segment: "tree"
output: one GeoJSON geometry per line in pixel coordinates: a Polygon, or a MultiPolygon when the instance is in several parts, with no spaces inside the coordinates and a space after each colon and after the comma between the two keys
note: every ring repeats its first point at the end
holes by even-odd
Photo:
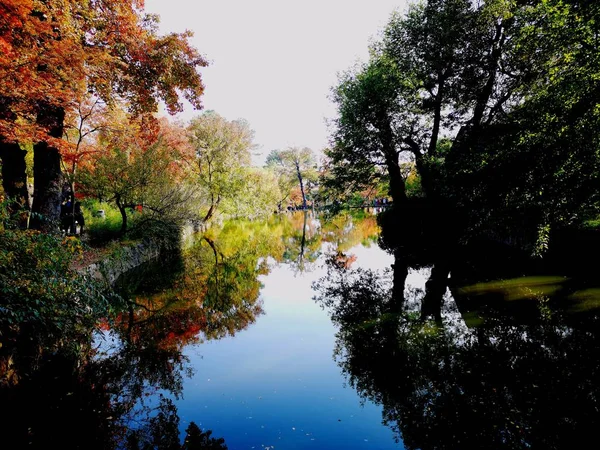
{"type": "Polygon", "coordinates": [[[24,205],[22,157],[18,143],[34,142],[34,194],[33,211],[37,213],[33,225],[50,229],[58,217],[62,184],[60,168],[60,153],[65,146],[63,138],[65,115],[86,92],[110,105],[117,99],[125,99],[132,114],[137,115],[155,111],[159,100],[164,101],[171,114],[181,110],[180,93],[197,108],[201,107],[200,99],[204,88],[197,69],[208,64],[189,43],[190,32],[158,36],[157,17],[142,14],[143,1],[137,0],[104,0],[99,3],[83,3],[72,0],[25,1],[1,0],[0,5],[1,16],[0,27],[0,76],[3,80],[0,90],[0,155],[3,159],[4,192],[24,205]]]}
{"type": "MultiPolygon", "coordinates": [[[[93,99],[88,97],[79,102],[76,109],[70,112],[65,119],[64,139],[69,144],[63,150],[61,161],[62,174],[73,202],[78,194],[76,187],[76,179],[80,165],[91,155],[99,151],[95,144],[95,134],[106,129],[109,125],[110,119],[106,105],[97,98],[93,99]]],[[[75,229],[76,214],[71,214],[72,218],[71,228],[75,229]]]]}
{"type": "Polygon", "coordinates": [[[335,144],[326,154],[331,162],[331,172],[329,179],[333,184],[345,186],[350,185],[355,191],[377,184],[385,172],[389,180],[390,194],[395,203],[400,204],[406,200],[405,186],[400,171],[399,158],[401,141],[393,125],[399,121],[397,116],[401,114],[403,105],[401,92],[406,86],[395,64],[388,58],[381,57],[372,59],[370,63],[342,75],[338,86],[334,89],[333,100],[338,106],[338,116],[334,123],[333,139],[335,144]]]}
{"type": "Polygon", "coordinates": [[[121,230],[124,234],[128,227],[127,208],[141,207],[142,213],[140,224],[151,220],[181,224],[184,220],[195,217],[194,207],[199,195],[198,189],[189,182],[191,160],[191,153],[185,129],[165,121],[160,123],[155,137],[148,135],[141,122],[128,121],[126,116],[121,118],[122,122],[115,122],[111,129],[104,130],[98,137],[97,147],[101,149],[90,156],[79,177],[82,189],[86,194],[110,201],[114,201],[121,214],[122,220],[121,230]]]}
{"type": "Polygon", "coordinates": [[[369,63],[343,75],[334,91],[338,112],[333,134],[335,145],[329,155],[333,165],[332,171],[341,182],[351,182],[358,178],[363,184],[370,183],[381,175],[380,167],[385,167],[393,200],[404,199],[404,186],[395,168],[397,155],[405,151],[414,161],[428,203],[459,209],[466,219],[468,232],[503,232],[497,225],[511,218],[513,230],[527,232],[565,221],[597,202],[597,142],[589,137],[598,117],[593,106],[598,98],[596,25],[599,12],[598,5],[583,1],[510,2],[491,0],[475,3],[468,0],[429,0],[410,7],[407,13],[393,15],[379,42],[373,46],[369,63]]]}
{"type": "Polygon", "coordinates": [[[308,148],[291,147],[283,150],[275,150],[271,151],[266,160],[267,167],[269,167],[276,171],[280,180],[280,186],[288,186],[292,184],[291,180],[296,179],[299,186],[302,198],[303,209],[307,208],[306,181],[316,181],[317,177],[316,168],[316,159],[312,150],[308,148]]]}
{"type": "Polygon", "coordinates": [[[515,21],[524,24],[516,29],[512,37],[510,50],[515,58],[528,56],[529,68],[523,73],[533,82],[523,85],[517,93],[524,100],[508,109],[505,116],[485,141],[480,135],[476,150],[481,154],[479,163],[474,168],[473,151],[453,152],[447,158],[452,169],[461,164],[464,168],[456,183],[456,190],[472,188],[481,194],[467,204],[479,206],[486,196],[492,201],[495,214],[490,214],[487,224],[498,220],[502,216],[510,218],[509,227],[525,223],[534,223],[531,232],[542,245],[548,229],[577,223],[585,218],[587,213],[598,211],[599,164],[598,151],[600,145],[595,132],[600,120],[597,107],[600,90],[597,82],[600,66],[598,58],[597,22],[600,17],[600,5],[594,2],[576,1],[561,2],[549,1],[531,5],[515,12],[515,21]],[[501,181],[493,172],[506,174],[501,181]]]}
{"type": "Polygon", "coordinates": [[[280,190],[276,176],[270,171],[263,168],[251,167],[246,167],[241,170],[241,183],[243,188],[238,191],[236,195],[230,198],[226,199],[223,210],[232,218],[239,218],[254,219],[267,216],[278,210],[278,205],[281,197],[280,190]]]}
{"type": "Polygon", "coordinates": [[[199,184],[204,190],[209,200],[208,207],[203,219],[206,223],[212,218],[223,199],[233,199],[245,188],[244,183],[243,168],[249,166],[251,161],[251,150],[253,146],[253,132],[249,127],[248,123],[242,120],[228,121],[214,111],[210,111],[192,120],[188,128],[192,145],[196,152],[197,171],[199,184]]]}
{"type": "Polygon", "coordinates": [[[292,192],[297,183],[297,177],[289,175],[284,169],[284,167],[280,162],[278,154],[278,150],[274,150],[267,156],[265,168],[266,169],[273,173],[277,181],[279,195],[277,199],[277,207],[280,212],[284,207],[284,202],[287,203],[290,201],[292,192]]]}

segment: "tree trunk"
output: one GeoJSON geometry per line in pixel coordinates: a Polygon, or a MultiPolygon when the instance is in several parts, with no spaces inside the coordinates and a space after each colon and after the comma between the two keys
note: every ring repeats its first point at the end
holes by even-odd
{"type": "Polygon", "coordinates": [[[380,129],[382,130],[381,139],[382,146],[389,177],[389,193],[392,198],[393,202],[396,206],[407,203],[407,199],[405,181],[401,174],[399,163],[399,157],[394,144],[394,134],[386,113],[382,113],[380,120],[381,125],[380,129]]]}
{"type": "Polygon", "coordinates": [[[26,151],[21,149],[18,144],[4,142],[0,136],[0,157],[2,160],[2,183],[5,196],[9,198],[8,210],[10,215],[21,213],[18,220],[20,229],[27,227],[27,216],[26,211],[30,210],[29,197],[29,192],[27,186],[26,163],[25,161],[26,151]]]}
{"type": "MultiPolygon", "coordinates": [[[[51,146],[46,142],[40,142],[34,145],[34,199],[32,209],[33,213],[30,224],[34,228],[46,231],[57,231],[60,218],[60,208],[62,196],[63,179],[61,169],[61,157],[58,148],[51,146]]],[[[61,138],[63,134],[64,120],[65,113],[63,109],[46,105],[42,105],[38,114],[38,124],[46,128],[50,137],[61,138]]]]}
{"type": "Polygon", "coordinates": [[[32,228],[47,231],[57,230],[60,217],[60,208],[62,197],[62,174],[60,168],[60,154],[58,149],[50,147],[45,142],[34,144],[34,199],[32,209],[33,214],[30,223],[32,228]]]}
{"type": "Polygon", "coordinates": [[[208,222],[211,219],[215,212],[219,204],[221,199],[219,195],[216,201],[213,200],[209,209],[203,220],[204,223],[208,222]]]}
{"type": "Polygon", "coordinates": [[[421,319],[423,320],[432,315],[439,324],[441,321],[441,309],[443,298],[448,286],[448,278],[450,271],[450,265],[445,261],[439,261],[433,265],[429,279],[426,283],[426,293],[422,303],[421,312],[421,319]]]}
{"type": "Polygon", "coordinates": [[[120,212],[122,218],[121,233],[124,234],[127,230],[127,218],[126,209],[124,205],[122,205],[120,196],[117,196],[115,200],[115,201],[120,212]]]}
{"type": "Polygon", "coordinates": [[[303,203],[303,210],[306,210],[306,198],[304,188],[303,180],[300,169],[298,160],[295,163],[297,175],[299,181],[303,203]]]}
{"type": "Polygon", "coordinates": [[[386,162],[390,181],[389,192],[395,205],[405,204],[407,200],[405,182],[401,174],[401,173],[398,161],[398,155],[394,150],[393,154],[386,155],[386,162]]]}

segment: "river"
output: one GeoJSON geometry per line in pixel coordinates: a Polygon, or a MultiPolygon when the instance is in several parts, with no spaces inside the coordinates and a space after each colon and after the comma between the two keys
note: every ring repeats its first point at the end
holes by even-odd
{"type": "Polygon", "coordinates": [[[575,448],[592,436],[599,421],[598,292],[594,279],[577,280],[560,273],[521,273],[513,263],[517,276],[489,277],[478,259],[466,256],[438,281],[439,262],[415,261],[399,251],[383,251],[376,217],[366,210],[329,217],[300,212],[271,218],[268,222],[233,221],[191,239],[178,256],[142,267],[122,277],[117,285],[122,295],[132,301],[130,308],[106,320],[83,358],[77,360],[78,377],[66,376],[62,361],[49,367],[36,386],[25,398],[35,399],[37,412],[23,415],[39,436],[55,432],[87,441],[85,448],[176,448],[187,439],[182,448],[305,449],[575,448]]]}

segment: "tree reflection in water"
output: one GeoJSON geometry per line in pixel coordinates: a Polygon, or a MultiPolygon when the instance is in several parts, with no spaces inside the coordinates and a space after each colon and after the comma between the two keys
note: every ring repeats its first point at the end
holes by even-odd
{"type": "Polygon", "coordinates": [[[93,342],[82,329],[81,344],[68,346],[43,341],[29,342],[32,336],[23,336],[14,342],[28,342],[16,348],[0,347],[0,399],[2,403],[0,425],[4,441],[12,443],[8,448],[165,449],[227,449],[223,440],[211,437],[211,431],[204,432],[193,423],[188,426],[184,442],[180,444],[178,411],[173,400],[181,396],[183,378],[192,371],[183,353],[184,346],[233,335],[253,323],[263,311],[259,297],[260,283],[257,276],[268,271],[267,256],[281,250],[281,240],[272,239],[271,229],[258,224],[239,223],[226,226],[221,231],[206,234],[184,253],[181,260],[161,262],[124,277],[121,284],[129,306],[114,317],[107,318],[102,336],[93,342]]]}
{"type": "MultiPolygon", "coordinates": [[[[599,422],[599,367],[600,343],[597,336],[598,316],[593,314],[577,322],[561,313],[548,310],[548,294],[559,290],[536,290],[535,284],[515,283],[535,302],[536,318],[529,312],[525,323],[506,314],[494,314],[491,310],[477,321],[477,327],[460,326],[443,316],[442,301],[453,301],[446,293],[448,265],[434,266],[424,292],[404,287],[409,267],[397,251],[393,269],[383,274],[361,269],[351,270],[336,261],[335,257],[329,259],[327,276],[315,284],[317,302],[329,310],[332,320],[339,326],[334,357],[351,384],[361,396],[383,406],[383,421],[394,430],[397,438],[409,449],[522,448],[554,449],[586,447],[595,437],[595,427],[599,422]],[[421,304],[420,312],[408,312],[407,303],[421,304]]],[[[473,289],[453,289],[456,296],[474,294],[473,289]]],[[[482,303],[488,292],[480,286],[476,290],[482,303]]]]}

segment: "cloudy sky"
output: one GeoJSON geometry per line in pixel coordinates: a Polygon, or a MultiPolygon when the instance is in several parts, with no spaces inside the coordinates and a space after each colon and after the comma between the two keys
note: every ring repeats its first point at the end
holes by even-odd
{"type": "MultiPolygon", "coordinates": [[[[187,29],[194,32],[193,44],[212,64],[202,72],[206,88],[204,99],[205,109],[212,109],[230,120],[244,117],[254,131],[259,153],[266,154],[271,150],[288,146],[306,146],[318,151],[328,144],[328,135],[325,119],[334,116],[335,110],[328,97],[331,88],[336,82],[336,73],[350,67],[357,61],[367,59],[369,40],[377,35],[395,9],[404,10],[405,0],[375,0],[358,2],[338,0],[146,0],[146,11],[160,15],[162,32],[180,32],[187,29]]],[[[193,117],[197,112],[188,107],[181,117],[185,120],[193,117]]],[[[263,160],[259,155],[254,161],[260,164],[263,160]]]]}

